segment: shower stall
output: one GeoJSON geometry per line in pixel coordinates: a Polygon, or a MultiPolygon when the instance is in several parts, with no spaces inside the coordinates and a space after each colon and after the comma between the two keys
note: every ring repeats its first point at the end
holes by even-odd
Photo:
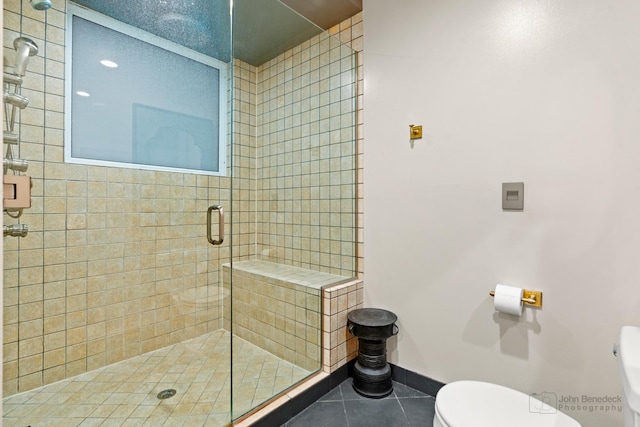
{"type": "Polygon", "coordinates": [[[322,326],[337,308],[326,300],[326,290],[356,277],[357,225],[357,60],[351,44],[351,16],[342,16],[328,29],[318,27],[279,0],[195,0],[149,1],[53,0],[48,10],[26,0],[4,0],[3,7],[5,202],[3,252],[3,421],[5,426],[146,425],[225,426],[245,416],[345,355],[333,355],[322,326]],[[7,209],[7,181],[30,177],[30,208],[7,209]],[[26,55],[13,42],[26,39],[37,47],[21,77],[13,64],[26,55]],[[14,105],[22,98],[27,99],[25,107],[14,105]]]}

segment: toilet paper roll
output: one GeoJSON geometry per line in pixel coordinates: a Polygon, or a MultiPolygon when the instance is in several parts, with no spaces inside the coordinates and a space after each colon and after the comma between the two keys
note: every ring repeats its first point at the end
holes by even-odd
{"type": "Polygon", "coordinates": [[[522,312],[522,303],[523,289],[499,284],[497,284],[495,289],[494,302],[494,307],[496,311],[502,312],[516,316],[520,316],[522,312]]]}

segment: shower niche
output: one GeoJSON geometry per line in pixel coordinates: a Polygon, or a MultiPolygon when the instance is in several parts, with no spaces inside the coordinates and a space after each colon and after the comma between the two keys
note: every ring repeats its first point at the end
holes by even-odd
{"type": "MultiPolygon", "coordinates": [[[[321,369],[326,355],[322,330],[327,287],[356,277],[356,56],[348,44],[350,19],[329,30],[320,29],[278,1],[234,0],[232,22],[229,2],[208,0],[159,2],[149,9],[148,2],[54,1],[48,11],[35,11],[27,1],[4,1],[4,37],[28,37],[44,49],[32,58],[21,89],[31,100],[29,111],[15,121],[21,140],[19,158],[30,158],[29,171],[32,178],[32,208],[24,211],[22,221],[29,224],[29,233],[21,239],[4,238],[4,421],[37,423],[44,418],[61,422],[81,406],[109,391],[115,410],[102,418],[142,418],[142,422],[184,421],[185,425],[228,425],[321,369]],[[162,82],[173,95],[154,95],[143,103],[133,98],[134,91],[152,90],[153,58],[140,54],[145,69],[117,61],[120,48],[109,51],[105,42],[74,55],[69,13],[74,10],[132,27],[143,40],[162,41],[156,46],[169,52],[177,49],[218,64],[219,83],[184,72],[162,82]],[[131,160],[167,152],[179,166],[149,167],[105,161],[79,162],[71,159],[69,142],[83,133],[102,148],[116,152],[128,144],[131,160]],[[74,85],[69,77],[75,64],[96,66],[86,77],[99,79],[102,73],[119,73],[122,80],[107,87],[103,97],[74,85]],[[132,143],[143,130],[121,126],[136,115],[161,127],[179,127],[186,132],[167,132],[160,143],[137,150],[132,143]],[[215,246],[207,242],[207,210],[214,205],[224,208],[224,242],[215,246]],[[38,402],[55,389],[61,404],[40,409],[44,415],[34,420],[21,418],[26,392],[38,402]],[[91,109],[99,113],[112,102],[122,115],[98,114],[86,131],[71,124],[69,114],[91,109]],[[220,123],[213,131],[221,146],[214,160],[191,135],[205,140],[210,123],[220,123]],[[186,106],[173,101],[182,89],[197,100],[186,106]],[[207,158],[209,167],[195,168],[191,152],[207,158]],[[210,102],[218,98],[214,111],[193,104],[210,102]],[[99,61],[108,59],[119,66],[110,68],[99,61]],[[173,121],[178,115],[189,118],[180,125],[173,121]],[[192,147],[174,153],[174,146],[192,147]]],[[[13,66],[5,48],[5,72],[13,66]]]]}

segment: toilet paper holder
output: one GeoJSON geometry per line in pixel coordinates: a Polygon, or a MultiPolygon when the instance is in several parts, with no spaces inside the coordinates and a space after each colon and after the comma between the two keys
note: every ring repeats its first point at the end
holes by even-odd
{"type": "MultiPolygon", "coordinates": [[[[522,299],[523,304],[528,306],[540,308],[542,307],[542,291],[534,291],[523,289],[523,295],[522,299]]],[[[495,297],[495,292],[490,290],[490,296],[495,297]]]]}

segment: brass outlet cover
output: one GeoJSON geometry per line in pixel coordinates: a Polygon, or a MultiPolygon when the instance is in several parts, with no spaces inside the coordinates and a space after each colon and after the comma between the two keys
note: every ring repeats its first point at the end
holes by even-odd
{"type": "Polygon", "coordinates": [[[421,139],[422,137],[422,125],[409,125],[410,129],[410,139],[421,139]]]}

